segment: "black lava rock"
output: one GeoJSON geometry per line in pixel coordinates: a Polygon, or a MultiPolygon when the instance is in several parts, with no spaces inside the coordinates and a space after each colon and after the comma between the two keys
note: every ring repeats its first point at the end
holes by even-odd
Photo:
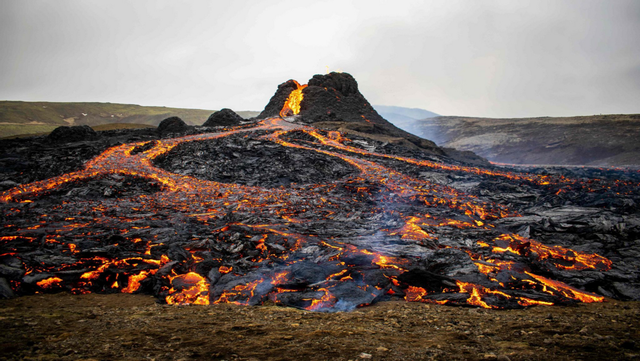
{"type": "Polygon", "coordinates": [[[283,186],[288,188],[292,183],[301,184],[316,184],[344,178],[358,173],[358,169],[341,159],[304,149],[294,149],[277,145],[267,141],[249,140],[243,135],[233,135],[220,140],[197,142],[191,142],[179,145],[166,155],[158,158],[155,163],[162,168],[178,174],[187,174],[200,179],[210,180],[223,183],[231,183],[272,188],[283,186]]]}
{"type": "Polygon", "coordinates": [[[186,130],[189,126],[180,118],[176,116],[164,119],[157,127],[158,132],[162,133],[166,133],[179,132],[186,130]]]}
{"type": "Polygon", "coordinates": [[[208,117],[207,121],[202,125],[207,127],[212,126],[232,126],[239,125],[244,119],[232,110],[227,108],[224,108],[219,111],[215,112],[208,117]]]}
{"type": "Polygon", "coordinates": [[[308,81],[308,85],[303,91],[300,114],[304,122],[312,123],[322,121],[369,122],[367,123],[381,124],[387,126],[392,125],[379,115],[359,91],[357,82],[349,73],[337,73],[333,72],[325,75],[315,75],[308,81]]]}
{"type": "Polygon", "coordinates": [[[90,126],[86,125],[79,126],[61,126],[53,130],[46,138],[48,142],[55,143],[64,143],[84,141],[93,140],[99,138],[99,134],[93,130],[90,126]]]}
{"type": "Polygon", "coordinates": [[[317,74],[313,76],[314,77],[307,82],[310,87],[318,86],[316,87],[330,88],[334,89],[341,93],[344,96],[356,95],[359,93],[358,89],[358,85],[355,79],[349,73],[339,73],[333,72],[326,75],[321,75],[317,74]]]}
{"type": "Polygon", "coordinates": [[[9,284],[5,278],[0,278],[0,298],[5,299],[13,298],[15,295],[9,284]]]}

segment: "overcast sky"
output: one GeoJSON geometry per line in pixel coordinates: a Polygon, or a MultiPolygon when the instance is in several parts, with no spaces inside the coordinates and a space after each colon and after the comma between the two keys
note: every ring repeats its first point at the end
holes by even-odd
{"type": "Polygon", "coordinates": [[[0,100],[89,101],[210,109],[261,110],[276,90],[277,85],[291,78],[306,84],[307,79],[328,69],[349,72],[357,79],[361,92],[373,104],[423,108],[440,114],[496,117],[562,116],[640,112],[640,0],[426,1],[275,1],[55,0],[0,0],[0,100]]]}

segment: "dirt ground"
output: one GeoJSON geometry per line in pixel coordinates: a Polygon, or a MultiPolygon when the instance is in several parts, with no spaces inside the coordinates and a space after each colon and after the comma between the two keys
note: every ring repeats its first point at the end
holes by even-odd
{"type": "Polygon", "coordinates": [[[569,307],[537,307],[521,310],[491,310],[398,302],[381,303],[349,313],[316,313],[269,305],[254,307],[230,305],[198,306],[170,306],[157,304],[155,298],[143,295],[84,295],[55,294],[28,296],[0,302],[0,360],[190,360],[194,359],[233,360],[364,360],[368,359],[411,360],[431,359],[502,360],[613,360],[640,359],[640,303],[612,301],[601,304],[581,304],[569,307]]]}

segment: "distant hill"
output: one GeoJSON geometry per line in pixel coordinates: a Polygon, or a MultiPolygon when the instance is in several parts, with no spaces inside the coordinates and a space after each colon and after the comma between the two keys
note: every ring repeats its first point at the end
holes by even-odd
{"type": "Polygon", "coordinates": [[[416,108],[408,108],[393,106],[373,105],[374,109],[384,118],[398,127],[410,133],[417,135],[416,121],[427,118],[436,117],[440,115],[427,110],[416,108]]]}
{"type": "MultiPolygon", "coordinates": [[[[164,119],[171,116],[177,116],[181,118],[187,123],[193,125],[201,125],[214,110],[190,109],[144,106],[129,104],[103,103],[84,103],[40,102],[0,101],[0,137],[30,133],[47,132],[58,126],[65,125],[96,125],[112,123],[128,123],[147,124],[156,126],[164,119]]],[[[238,111],[239,115],[246,118],[256,116],[260,112],[244,111],[238,111]]]]}
{"type": "Polygon", "coordinates": [[[416,122],[413,126],[414,134],[433,141],[440,146],[472,151],[494,162],[521,164],[572,165],[614,166],[640,166],[640,114],[628,115],[599,115],[589,116],[500,119],[449,116],[427,118],[416,122]]]}
{"type": "Polygon", "coordinates": [[[394,114],[415,119],[422,119],[439,116],[439,115],[430,111],[424,109],[416,108],[408,108],[395,106],[373,105],[374,109],[380,114],[394,114]]]}

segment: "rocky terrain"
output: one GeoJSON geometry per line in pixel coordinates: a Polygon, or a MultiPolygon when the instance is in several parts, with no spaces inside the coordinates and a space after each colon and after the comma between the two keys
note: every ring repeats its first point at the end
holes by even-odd
{"type": "Polygon", "coordinates": [[[429,118],[418,121],[402,123],[404,129],[417,135],[434,141],[440,146],[472,151],[494,162],[518,164],[614,166],[640,166],[640,123],[640,114],[628,115],[600,115],[558,118],[554,117],[511,119],[500,119],[446,116],[429,118]]]}
{"type": "Polygon", "coordinates": [[[204,307],[185,307],[157,304],[152,296],[119,294],[101,295],[72,295],[61,293],[29,296],[0,302],[0,360],[231,360],[298,360],[302,359],[339,360],[564,360],[637,360],[640,356],[640,303],[617,301],[568,307],[541,307],[518,310],[491,310],[399,302],[383,302],[351,312],[322,313],[279,307],[269,304],[258,307],[247,307],[230,304],[223,304],[204,307]]]}
{"type": "MultiPolygon", "coordinates": [[[[320,311],[327,312],[356,311],[340,329],[345,336],[368,334],[371,327],[357,328],[366,313],[367,306],[392,301],[419,303],[421,308],[389,306],[388,335],[404,313],[408,329],[425,330],[428,324],[447,330],[437,342],[413,356],[443,358],[452,352],[450,336],[469,341],[467,353],[453,353],[457,358],[537,358],[536,352],[549,351],[568,359],[572,356],[551,346],[577,342],[578,355],[594,353],[593,342],[626,358],[636,351],[637,329],[594,326],[598,312],[616,322],[629,322],[612,315],[627,306],[629,321],[638,315],[636,303],[597,305],[608,300],[640,301],[640,173],[629,169],[532,168],[525,172],[492,165],[478,155],[437,147],[433,142],[412,136],[388,123],[369,105],[349,73],[315,75],[305,86],[291,80],[281,84],[260,117],[242,121],[229,109],[211,115],[206,126],[190,126],[177,116],[163,120],[156,129],[116,130],[98,133],[87,127],[64,127],[44,137],[0,141],[0,206],[3,215],[0,236],[0,296],[7,298],[44,293],[99,294],[150,294],[162,305],[274,305],[294,308],[286,317],[295,319],[295,312],[320,311]],[[559,323],[544,329],[518,351],[496,347],[493,342],[512,342],[515,338],[496,339],[503,331],[531,324],[542,324],[559,316],[559,323]],[[576,306],[583,303],[595,305],[580,309],[587,319],[578,331],[571,325],[571,311],[526,311],[533,306],[576,306]],[[489,328],[473,326],[502,316],[489,312],[463,320],[469,309],[524,310],[489,328]],[[419,312],[444,312],[441,305],[464,306],[449,319],[418,318],[419,312]]],[[[48,346],[26,340],[11,355],[40,354],[72,357],[81,340],[70,336],[54,342],[70,342],[65,350],[48,346]]],[[[389,337],[363,349],[337,346],[344,358],[368,358],[391,350],[389,337]]],[[[162,321],[151,306],[114,312],[151,323],[149,331],[162,321]]],[[[176,339],[157,339],[187,353],[184,357],[205,357],[200,352],[214,352],[221,359],[235,356],[221,349],[184,348],[176,339]]],[[[47,334],[52,324],[39,318],[26,325],[4,315],[7,325],[22,330],[28,325],[47,334]]],[[[201,312],[237,313],[237,308],[223,308],[219,311],[170,311],[171,317],[202,318],[201,312]]],[[[87,323],[102,328],[108,317],[98,309],[91,309],[97,320],[87,323]]],[[[311,329],[342,319],[312,316],[311,329]]],[[[2,304],[18,312],[32,301],[12,300],[2,304]]],[[[273,308],[248,312],[269,321],[273,308]]],[[[80,354],[115,358],[108,350],[102,353],[85,350],[80,354]]],[[[148,343],[138,338],[125,340],[133,349],[148,343]]],[[[396,358],[411,358],[409,343],[396,358]]],[[[118,340],[113,350],[127,356],[118,340]]],[[[57,321],[76,319],[66,312],[57,321]]],[[[338,334],[325,335],[333,346],[338,334]]],[[[258,357],[243,349],[242,357],[258,357]]],[[[261,322],[252,322],[260,335],[261,322]]],[[[302,336],[293,332],[286,341],[302,336]]]]}

